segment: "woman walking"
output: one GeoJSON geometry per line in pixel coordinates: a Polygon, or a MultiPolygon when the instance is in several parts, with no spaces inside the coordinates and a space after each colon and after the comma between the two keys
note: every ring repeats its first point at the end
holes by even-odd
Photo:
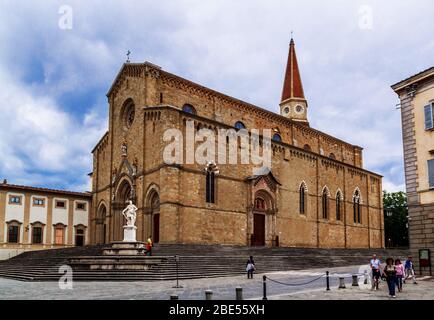
{"type": "Polygon", "coordinates": [[[386,261],[386,265],[383,271],[383,272],[386,277],[386,279],[389,291],[389,296],[394,298],[396,297],[395,293],[396,277],[396,267],[395,267],[393,258],[387,258],[386,261]]]}
{"type": "Polygon", "coordinates": [[[396,283],[399,292],[402,292],[402,283],[405,272],[404,265],[402,264],[400,259],[396,259],[395,261],[396,277],[396,283]]]}
{"type": "Polygon", "coordinates": [[[253,273],[255,269],[255,263],[253,259],[253,256],[250,256],[246,264],[247,278],[249,279],[253,279],[253,273]]]}

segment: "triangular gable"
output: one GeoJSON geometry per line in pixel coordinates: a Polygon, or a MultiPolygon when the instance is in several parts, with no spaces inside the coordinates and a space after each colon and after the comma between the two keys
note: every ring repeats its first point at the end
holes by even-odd
{"type": "Polygon", "coordinates": [[[280,183],[275,177],[270,170],[267,174],[263,174],[251,176],[246,179],[254,182],[252,183],[255,187],[262,183],[266,186],[272,191],[275,192],[277,188],[277,186],[281,185],[280,183]]]}
{"type": "Polygon", "coordinates": [[[122,173],[126,173],[128,176],[132,177],[134,173],[134,172],[133,168],[129,162],[125,157],[121,162],[118,171],[118,176],[122,174],[122,173]]]}

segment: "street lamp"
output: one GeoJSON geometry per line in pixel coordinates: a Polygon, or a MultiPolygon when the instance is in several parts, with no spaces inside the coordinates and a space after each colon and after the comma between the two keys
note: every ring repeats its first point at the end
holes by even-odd
{"type": "Polygon", "coordinates": [[[179,272],[178,268],[179,262],[179,256],[177,255],[175,255],[176,271],[176,286],[172,287],[175,288],[183,288],[183,287],[179,285],[179,272]]]}

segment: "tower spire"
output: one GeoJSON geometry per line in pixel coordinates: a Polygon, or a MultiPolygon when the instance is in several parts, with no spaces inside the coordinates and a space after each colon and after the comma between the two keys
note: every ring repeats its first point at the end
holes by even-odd
{"type": "Polygon", "coordinates": [[[305,98],[299,69],[295,49],[295,43],[292,36],[292,30],[291,33],[291,39],[290,41],[288,57],[285,75],[280,105],[281,107],[281,114],[293,120],[307,123],[307,102],[305,98]]]}
{"type": "Polygon", "coordinates": [[[295,44],[293,38],[291,37],[290,45],[287,64],[284,83],[282,93],[282,98],[281,102],[291,98],[300,98],[304,99],[304,93],[300,75],[295,49],[295,44]]]}

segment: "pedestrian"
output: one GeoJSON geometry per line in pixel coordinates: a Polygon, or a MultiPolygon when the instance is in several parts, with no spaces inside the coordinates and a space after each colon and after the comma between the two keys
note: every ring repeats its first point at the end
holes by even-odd
{"type": "Polygon", "coordinates": [[[153,244],[151,236],[149,236],[146,244],[146,252],[148,256],[151,256],[152,254],[152,250],[153,244]]]}
{"type": "Polygon", "coordinates": [[[396,276],[396,284],[399,292],[402,292],[402,281],[405,273],[404,266],[399,258],[395,260],[396,276]]]}
{"type": "Polygon", "coordinates": [[[370,265],[372,272],[372,286],[371,290],[378,290],[379,284],[379,279],[381,275],[381,271],[380,267],[381,265],[381,261],[377,258],[376,254],[373,254],[372,258],[370,261],[370,265]]]}
{"type": "Polygon", "coordinates": [[[249,279],[253,279],[253,273],[255,270],[255,263],[253,257],[254,256],[250,256],[246,264],[247,278],[249,279]]]}
{"type": "Polygon", "coordinates": [[[416,278],[414,269],[414,265],[412,260],[412,256],[408,256],[407,260],[405,262],[405,275],[404,282],[405,284],[405,280],[409,278],[410,277],[412,277],[413,283],[417,285],[416,278]]]}
{"type": "Polygon", "coordinates": [[[383,272],[386,277],[386,279],[389,291],[389,296],[393,298],[397,297],[396,296],[395,294],[396,276],[396,268],[394,264],[394,259],[392,258],[387,258],[386,261],[386,265],[384,268],[383,272]]]}

